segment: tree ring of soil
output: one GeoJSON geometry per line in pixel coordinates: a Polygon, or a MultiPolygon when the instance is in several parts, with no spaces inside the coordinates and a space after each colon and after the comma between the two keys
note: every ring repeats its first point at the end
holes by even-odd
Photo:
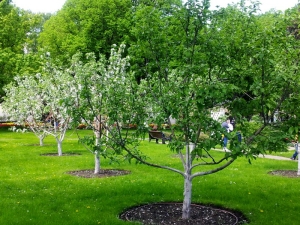
{"type": "Polygon", "coordinates": [[[99,173],[95,174],[94,171],[95,170],[89,169],[85,170],[83,170],[71,171],[67,172],[68,174],[73,175],[78,177],[89,178],[99,178],[115,176],[120,176],[130,174],[130,171],[125,170],[109,169],[100,169],[99,173]]]}
{"type": "Polygon", "coordinates": [[[300,178],[299,174],[298,176],[297,173],[297,171],[295,170],[276,170],[274,171],[270,171],[268,174],[279,176],[283,176],[293,178],[300,178]]]}
{"type": "MultiPolygon", "coordinates": [[[[39,154],[42,156],[59,156],[58,153],[42,153],[44,154],[39,154]]],[[[78,155],[82,155],[78,153],[62,153],[62,156],[67,156],[78,155]]]]}
{"type": "Polygon", "coordinates": [[[128,209],[120,214],[119,218],[126,221],[136,221],[140,222],[145,225],[199,225],[233,225],[244,224],[248,223],[247,218],[240,212],[223,208],[218,206],[198,204],[192,204],[191,206],[190,219],[184,221],[181,217],[182,213],[182,203],[170,202],[168,203],[156,203],[137,206],[132,208],[128,209]]]}

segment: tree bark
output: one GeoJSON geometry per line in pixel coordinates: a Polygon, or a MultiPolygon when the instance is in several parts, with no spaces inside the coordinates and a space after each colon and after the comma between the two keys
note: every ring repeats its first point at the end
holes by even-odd
{"type": "Polygon", "coordinates": [[[296,146],[296,150],[298,153],[298,167],[297,174],[299,177],[300,173],[300,161],[299,148],[299,144],[297,141],[296,146]]]}
{"type": "Polygon", "coordinates": [[[43,147],[44,143],[43,141],[45,137],[43,136],[39,136],[39,141],[41,147],[42,145],[43,147]]]}
{"type": "Polygon", "coordinates": [[[186,145],[186,162],[185,166],[184,185],[184,194],[183,192],[184,198],[182,212],[182,219],[189,219],[190,217],[191,200],[192,188],[191,166],[192,165],[191,160],[191,153],[194,149],[196,144],[192,143],[190,145],[186,145]]]}
{"type": "Polygon", "coordinates": [[[189,175],[186,175],[184,179],[184,197],[182,213],[182,219],[189,219],[190,217],[191,200],[192,186],[192,180],[191,180],[189,175]]]}
{"type": "Polygon", "coordinates": [[[95,146],[99,146],[100,142],[100,132],[98,131],[93,132],[95,133],[95,146]]]}
{"type": "Polygon", "coordinates": [[[57,142],[58,150],[58,156],[62,156],[62,141],[58,140],[57,142]]]}
{"type": "Polygon", "coordinates": [[[94,155],[95,153],[95,167],[94,174],[99,174],[100,172],[100,158],[98,152],[99,151],[95,151],[94,155]]]}

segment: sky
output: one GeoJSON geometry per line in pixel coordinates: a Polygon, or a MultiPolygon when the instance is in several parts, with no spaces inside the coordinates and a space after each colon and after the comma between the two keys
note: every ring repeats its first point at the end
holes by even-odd
{"type": "MultiPolygon", "coordinates": [[[[67,1],[65,0],[15,0],[11,1],[17,6],[26,10],[30,10],[35,13],[41,12],[44,13],[54,13],[62,8],[63,4],[67,1]]],[[[280,10],[284,11],[285,9],[290,8],[294,6],[298,3],[298,0],[260,0],[261,4],[260,8],[262,12],[265,12],[273,8],[273,9],[280,10]]],[[[239,2],[239,0],[211,0],[211,6],[214,10],[216,5],[223,7],[228,6],[226,5],[233,2],[235,3],[239,2]]]]}

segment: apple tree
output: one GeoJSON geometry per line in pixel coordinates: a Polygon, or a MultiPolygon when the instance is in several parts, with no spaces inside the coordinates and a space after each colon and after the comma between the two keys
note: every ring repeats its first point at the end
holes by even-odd
{"type": "Polygon", "coordinates": [[[66,98],[67,95],[70,98],[75,91],[72,78],[70,75],[64,76],[65,74],[62,70],[47,62],[45,65],[45,69],[43,74],[37,74],[33,76],[19,76],[15,78],[16,83],[11,83],[5,87],[6,95],[5,100],[3,103],[3,107],[7,113],[19,122],[30,128],[40,140],[40,145],[43,145],[43,141],[46,136],[49,135],[53,136],[57,142],[58,154],[60,157],[62,154],[62,144],[66,132],[69,127],[70,117],[68,111],[67,105],[62,104],[61,100],[66,98]]]}

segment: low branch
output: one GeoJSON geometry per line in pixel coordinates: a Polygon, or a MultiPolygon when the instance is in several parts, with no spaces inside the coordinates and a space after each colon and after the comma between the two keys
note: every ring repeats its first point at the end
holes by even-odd
{"type": "Polygon", "coordinates": [[[178,173],[184,177],[185,176],[184,172],[181,171],[171,167],[159,165],[151,163],[148,162],[144,160],[140,157],[134,154],[127,148],[125,147],[127,146],[123,146],[123,149],[133,158],[146,165],[154,167],[168,170],[178,173]]]}
{"type": "Polygon", "coordinates": [[[225,157],[216,162],[212,157],[213,162],[204,162],[193,165],[191,168],[192,169],[198,166],[213,165],[217,165],[221,163],[225,160],[229,160],[227,159],[231,156],[230,155],[227,157],[225,157]]]}
{"type": "Polygon", "coordinates": [[[204,172],[199,172],[192,175],[191,178],[192,180],[194,177],[201,176],[202,176],[215,173],[222,170],[232,164],[235,160],[233,157],[232,159],[222,166],[218,168],[208,171],[204,172]]]}

